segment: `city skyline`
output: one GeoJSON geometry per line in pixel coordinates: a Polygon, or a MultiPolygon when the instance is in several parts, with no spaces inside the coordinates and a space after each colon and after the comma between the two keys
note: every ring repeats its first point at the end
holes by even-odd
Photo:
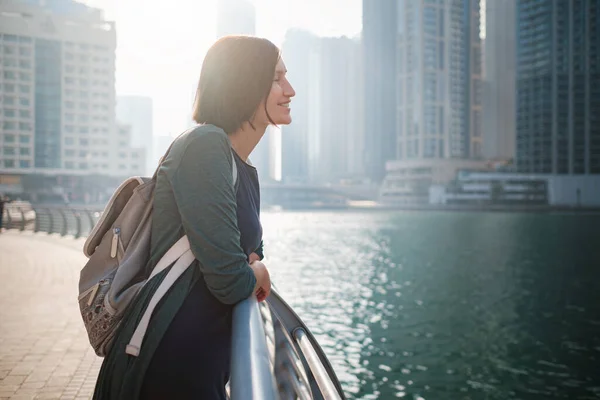
{"type": "MultiPolygon", "coordinates": [[[[150,3],[139,0],[84,0],[86,4],[103,9],[108,19],[117,22],[116,90],[118,95],[139,95],[152,97],[154,106],[154,134],[175,136],[187,127],[184,122],[192,107],[189,96],[191,90],[196,87],[204,55],[217,36],[217,0],[207,0],[200,2],[189,0],[180,0],[175,11],[161,3],[150,3]],[[140,18],[140,9],[144,10],[144,18],[140,18]]],[[[250,0],[256,8],[256,35],[265,37],[281,47],[288,29],[299,28],[308,30],[319,36],[343,36],[354,37],[360,34],[362,28],[361,21],[361,0],[308,0],[301,3],[290,0],[250,0]]]]}

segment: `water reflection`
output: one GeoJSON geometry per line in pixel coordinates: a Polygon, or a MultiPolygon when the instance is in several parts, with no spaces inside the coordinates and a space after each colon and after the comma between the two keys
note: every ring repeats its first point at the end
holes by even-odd
{"type": "Polygon", "coordinates": [[[592,398],[600,392],[592,374],[600,353],[599,310],[592,285],[599,280],[600,255],[593,245],[600,242],[597,217],[539,215],[422,213],[284,213],[264,214],[265,247],[274,282],[288,301],[308,323],[329,356],[350,398],[375,399],[401,398],[418,399],[446,398],[485,399],[528,398],[592,398]]]}

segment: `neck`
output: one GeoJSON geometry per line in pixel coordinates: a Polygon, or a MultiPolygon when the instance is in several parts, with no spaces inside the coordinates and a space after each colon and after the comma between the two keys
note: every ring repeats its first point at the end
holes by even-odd
{"type": "Polygon", "coordinates": [[[229,135],[232,147],[234,150],[242,160],[246,161],[266,131],[267,125],[261,125],[253,124],[255,129],[247,122],[242,125],[242,127],[229,135]]]}

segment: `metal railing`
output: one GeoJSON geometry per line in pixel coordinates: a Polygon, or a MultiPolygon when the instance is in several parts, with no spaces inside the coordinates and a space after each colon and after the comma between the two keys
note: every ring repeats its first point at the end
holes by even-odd
{"type": "MultiPolygon", "coordinates": [[[[231,375],[228,389],[231,400],[332,400],[345,399],[341,385],[325,354],[309,330],[298,316],[273,287],[269,298],[259,304],[254,296],[237,304],[233,312],[231,375]]],[[[9,203],[5,205],[3,223],[4,228],[73,236],[77,238],[87,236],[101,215],[102,211],[83,208],[52,206],[33,206],[28,203],[9,203]]]]}
{"type": "Polygon", "coordinates": [[[47,206],[35,206],[25,202],[14,202],[5,204],[3,215],[3,221],[2,226],[6,229],[30,230],[36,232],[44,232],[52,234],[59,234],[62,236],[71,235],[77,238],[87,236],[100,217],[102,210],[97,210],[80,207],[70,207],[46,205],[47,206]]]}

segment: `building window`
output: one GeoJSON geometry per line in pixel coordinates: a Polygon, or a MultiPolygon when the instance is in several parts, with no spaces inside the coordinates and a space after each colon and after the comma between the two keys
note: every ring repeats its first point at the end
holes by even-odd
{"type": "Polygon", "coordinates": [[[22,81],[28,82],[31,81],[31,74],[27,72],[20,72],[19,74],[21,82],[22,81]]]}
{"type": "Polygon", "coordinates": [[[19,163],[20,168],[30,168],[30,161],[28,160],[20,160],[19,163]]]}
{"type": "Polygon", "coordinates": [[[13,46],[4,46],[4,54],[7,55],[14,55],[16,52],[15,47],[13,46]]]}
{"type": "Polygon", "coordinates": [[[16,123],[12,121],[4,121],[3,124],[3,129],[8,130],[12,130],[16,129],[16,123]]]}
{"type": "Polygon", "coordinates": [[[75,150],[71,149],[67,149],[66,151],[65,149],[65,156],[68,157],[74,157],[75,155],[75,150]]]}
{"type": "Polygon", "coordinates": [[[31,69],[31,62],[28,60],[20,60],[19,63],[20,68],[25,69],[31,69]]]}
{"type": "Polygon", "coordinates": [[[14,143],[15,141],[15,135],[11,134],[6,134],[4,137],[4,142],[7,143],[14,143]]]}
{"type": "Polygon", "coordinates": [[[88,163],[86,162],[81,162],[83,163],[79,163],[79,168],[85,170],[89,169],[88,168],[88,163]]]}
{"type": "Polygon", "coordinates": [[[19,113],[20,118],[30,118],[30,111],[28,110],[20,110],[19,113]]]}
{"type": "Polygon", "coordinates": [[[19,84],[19,89],[20,93],[29,93],[30,91],[30,86],[26,84],[19,84]]]}
{"type": "Polygon", "coordinates": [[[27,144],[30,143],[31,138],[29,137],[31,136],[21,135],[19,137],[19,143],[23,144],[27,144]]]}
{"type": "Polygon", "coordinates": [[[14,168],[15,164],[15,161],[13,160],[4,160],[4,166],[7,168],[14,168]]]}
{"type": "Polygon", "coordinates": [[[11,96],[4,96],[4,104],[7,105],[14,105],[15,103],[15,98],[11,96]]]}
{"type": "Polygon", "coordinates": [[[74,145],[75,141],[73,137],[66,137],[65,140],[65,145],[74,145]]]}
{"type": "Polygon", "coordinates": [[[30,155],[30,149],[27,147],[23,147],[19,148],[19,154],[22,156],[26,156],[30,155]]]}
{"type": "Polygon", "coordinates": [[[6,155],[14,155],[16,154],[15,149],[14,147],[9,147],[5,146],[3,150],[3,154],[6,155]]]}
{"type": "Polygon", "coordinates": [[[16,73],[13,71],[4,71],[3,75],[5,80],[16,80],[16,73]]]}
{"type": "Polygon", "coordinates": [[[88,152],[83,150],[79,152],[79,157],[82,158],[86,158],[88,156],[88,152]]]}
{"type": "Polygon", "coordinates": [[[31,56],[31,48],[27,47],[20,47],[19,50],[19,55],[22,56],[27,57],[31,56]]]}
{"type": "Polygon", "coordinates": [[[81,145],[85,146],[89,145],[89,143],[88,139],[81,139],[79,140],[80,144],[81,145]]]}
{"type": "Polygon", "coordinates": [[[30,104],[30,100],[27,98],[21,97],[19,100],[19,104],[22,106],[29,106],[30,104]]]}
{"type": "Polygon", "coordinates": [[[85,134],[89,133],[89,128],[87,127],[80,127],[79,129],[79,133],[81,134],[85,134]]]}
{"type": "Polygon", "coordinates": [[[65,163],[65,168],[68,169],[74,169],[74,163],[72,161],[68,161],[66,162],[65,163]]]}
{"type": "Polygon", "coordinates": [[[19,122],[19,130],[24,131],[31,131],[32,129],[32,127],[30,123],[28,122],[19,122]]]}
{"type": "Polygon", "coordinates": [[[15,110],[13,109],[5,109],[4,111],[4,115],[7,117],[12,118],[16,116],[15,110]]]}
{"type": "Polygon", "coordinates": [[[15,90],[15,86],[14,84],[10,84],[6,83],[3,85],[5,93],[13,93],[15,90]]]}
{"type": "Polygon", "coordinates": [[[16,35],[5,34],[3,37],[5,42],[18,42],[18,36],[16,35]]]}
{"type": "Polygon", "coordinates": [[[17,60],[13,58],[5,58],[3,62],[4,67],[16,67],[17,65],[17,60]]]}

